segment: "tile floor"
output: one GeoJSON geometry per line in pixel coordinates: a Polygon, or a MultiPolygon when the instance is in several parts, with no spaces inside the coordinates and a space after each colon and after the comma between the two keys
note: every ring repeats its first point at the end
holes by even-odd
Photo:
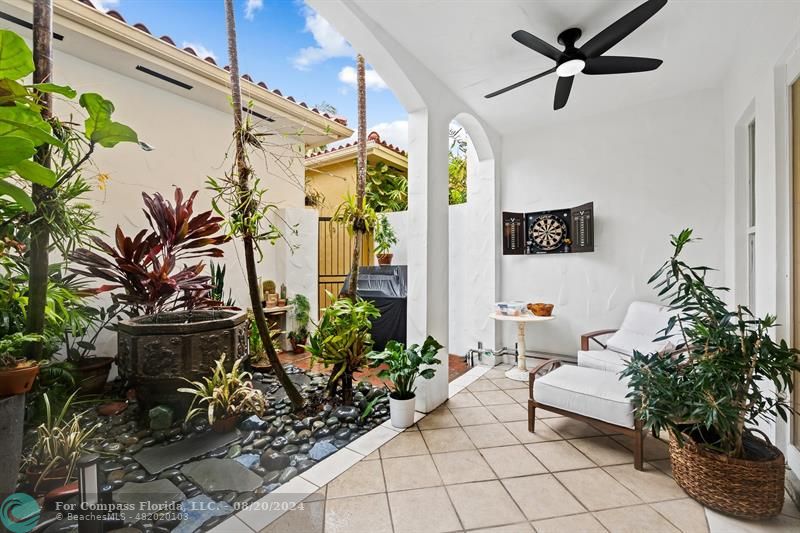
{"type": "Polygon", "coordinates": [[[461,531],[492,533],[555,532],[669,532],[800,531],[800,513],[788,502],[784,514],[768,522],[750,523],[736,520],[708,511],[687,497],[670,476],[667,445],[648,436],[645,472],[634,471],[628,440],[620,435],[605,435],[592,427],[545,411],[537,412],[536,433],[527,432],[526,385],[503,378],[504,367],[495,367],[452,397],[448,402],[384,444],[360,459],[261,531],[265,533],[435,533],[461,531]]]}

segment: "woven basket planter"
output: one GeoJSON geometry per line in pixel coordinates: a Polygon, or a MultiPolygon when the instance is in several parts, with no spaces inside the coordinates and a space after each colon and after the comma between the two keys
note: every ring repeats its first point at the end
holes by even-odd
{"type": "Polygon", "coordinates": [[[784,481],[785,471],[783,454],[768,442],[761,442],[772,458],[764,460],[746,460],[733,458],[708,450],[697,444],[688,436],[683,434],[683,447],[677,441],[674,436],[670,436],[670,454],[673,476],[678,485],[691,497],[700,503],[716,511],[740,518],[751,519],[764,519],[778,515],[781,511],[784,500],[784,481]]]}

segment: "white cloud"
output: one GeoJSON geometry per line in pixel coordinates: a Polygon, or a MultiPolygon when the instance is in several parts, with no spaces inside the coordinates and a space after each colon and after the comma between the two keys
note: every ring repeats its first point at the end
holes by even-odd
{"type": "MultiPolygon", "coordinates": [[[[390,122],[382,122],[373,125],[367,129],[368,133],[375,131],[379,134],[381,140],[393,145],[403,150],[407,150],[408,142],[408,120],[397,120],[390,122]]],[[[357,131],[349,138],[335,144],[337,145],[355,142],[357,139],[357,131]]]]}
{"type": "MultiPolygon", "coordinates": [[[[367,68],[365,71],[365,81],[367,89],[382,90],[388,88],[385,82],[375,70],[367,68]]],[[[340,71],[338,75],[339,81],[354,88],[358,87],[357,86],[356,68],[352,66],[345,66],[340,71]]]]}
{"type": "Polygon", "coordinates": [[[323,18],[309,7],[304,7],[305,31],[312,34],[317,46],[302,48],[293,59],[293,66],[299,70],[309,70],[311,66],[323,62],[328,59],[339,57],[352,57],[354,53],[352,48],[342,36],[323,18]]]}
{"type": "Polygon", "coordinates": [[[263,8],[263,0],[247,0],[245,8],[245,18],[249,20],[253,20],[255,16],[255,13],[263,8]]]}
{"type": "Polygon", "coordinates": [[[91,0],[96,9],[105,12],[115,8],[119,5],[120,0],[91,0]]]}
{"type": "Polygon", "coordinates": [[[216,56],[213,51],[208,48],[202,44],[195,42],[183,41],[182,48],[192,48],[196,52],[199,57],[203,58],[210,57],[216,61],[216,56]]]}

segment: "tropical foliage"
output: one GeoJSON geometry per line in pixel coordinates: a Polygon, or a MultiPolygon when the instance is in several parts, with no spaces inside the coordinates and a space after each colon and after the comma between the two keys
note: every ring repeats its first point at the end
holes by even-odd
{"type": "Polygon", "coordinates": [[[406,176],[382,162],[379,162],[367,168],[366,198],[367,204],[376,212],[390,212],[405,211],[408,206],[408,180],[406,176]]]}
{"type": "Polygon", "coordinates": [[[449,191],[449,205],[455,205],[467,202],[467,162],[466,158],[467,148],[467,141],[463,134],[463,129],[459,128],[450,128],[450,147],[448,161],[449,191]]]}
{"type": "Polygon", "coordinates": [[[240,369],[241,360],[235,360],[229,372],[225,368],[226,355],[224,353],[216,362],[213,374],[198,381],[187,381],[192,387],[178,388],[179,392],[190,394],[194,396],[192,406],[186,416],[187,421],[198,415],[205,415],[210,424],[225,418],[247,414],[263,415],[266,409],[267,403],[265,396],[261,391],[253,387],[251,374],[240,369]]]}
{"type": "Polygon", "coordinates": [[[415,383],[418,378],[431,379],[435,376],[435,369],[429,367],[442,363],[436,356],[443,346],[436,341],[432,336],[428,336],[422,345],[413,344],[406,348],[403,343],[392,340],[387,343],[384,351],[369,353],[370,367],[385,367],[379,372],[378,377],[390,380],[394,385],[394,391],[390,394],[394,398],[400,400],[415,398],[415,383]]]}
{"type": "Polygon", "coordinates": [[[745,444],[750,431],[747,427],[778,415],[785,421],[790,411],[784,391],[791,390],[793,370],[800,369],[797,350],[790,348],[784,340],[776,341],[770,334],[776,324],[775,316],[755,317],[748,308],[738,305],[729,308],[720,295],[728,289],[710,286],[705,277],[711,269],[704,266],[690,266],[680,258],[684,248],[693,241],[691,228],[672,237],[673,254],[649,280],[675,313],[660,339],[670,339],[676,343],[675,352],[646,354],[635,352],[623,375],[629,378],[637,414],[655,432],[666,428],[680,440],[684,433],[713,450],[738,458],[747,456],[745,444]]]}
{"type": "Polygon", "coordinates": [[[295,329],[289,332],[289,338],[298,343],[304,343],[308,336],[308,324],[310,320],[310,304],[308,298],[302,294],[297,294],[292,298],[291,302],[294,307],[294,315],[295,329]]]}
{"type": "Polygon", "coordinates": [[[227,236],[219,233],[222,219],[207,211],[194,216],[193,203],[198,191],[193,192],[185,201],[181,188],[176,188],[174,205],[157,193],[153,195],[142,194],[146,208],[145,215],[151,230],[143,229],[131,238],[117,225],[114,246],[96,237],[91,238],[98,251],[80,247],[72,255],[73,261],[84,268],[75,270],[80,274],[110,282],[92,290],[96,293],[113,291],[117,300],[123,304],[131,315],[149,314],[213,305],[207,295],[212,287],[209,276],[202,274],[205,265],[202,261],[189,265],[178,266],[180,262],[205,257],[221,257],[223,252],[218,246],[227,241],[227,236]]]}
{"type": "Polygon", "coordinates": [[[328,293],[331,303],[325,310],[315,332],[310,337],[306,348],[312,355],[312,363],[320,362],[326,367],[332,367],[331,374],[327,387],[330,395],[334,395],[340,385],[343,404],[351,405],[353,401],[353,375],[367,363],[366,358],[372,347],[373,341],[371,334],[372,320],[381,315],[373,303],[360,299],[352,300],[346,297],[337,298],[328,293]]]}

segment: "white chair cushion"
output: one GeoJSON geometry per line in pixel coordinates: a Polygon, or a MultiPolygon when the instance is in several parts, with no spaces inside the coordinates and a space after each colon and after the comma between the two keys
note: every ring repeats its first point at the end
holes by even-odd
{"type": "Polygon", "coordinates": [[[621,381],[615,374],[592,368],[564,365],[543,376],[535,378],[533,392],[535,401],[542,404],[628,428],[634,428],[633,405],[626,396],[629,391],[626,381],[621,381]]]}
{"type": "Polygon", "coordinates": [[[607,340],[607,349],[626,355],[631,356],[635,350],[645,354],[659,352],[669,347],[669,341],[654,342],[653,339],[662,336],[670,318],[674,313],[666,307],[646,302],[633,302],[629,307],[623,322],[618,331],[607,340]]]}
{"type": "Polygon", "coordinates": [[[588,351],[578,351],[577,361],[579,367],[583,367],[592,368],[609,372],[618,373],[626,367],[630,357],[615,351],[609,350],[592,350],[588,351]]]}

